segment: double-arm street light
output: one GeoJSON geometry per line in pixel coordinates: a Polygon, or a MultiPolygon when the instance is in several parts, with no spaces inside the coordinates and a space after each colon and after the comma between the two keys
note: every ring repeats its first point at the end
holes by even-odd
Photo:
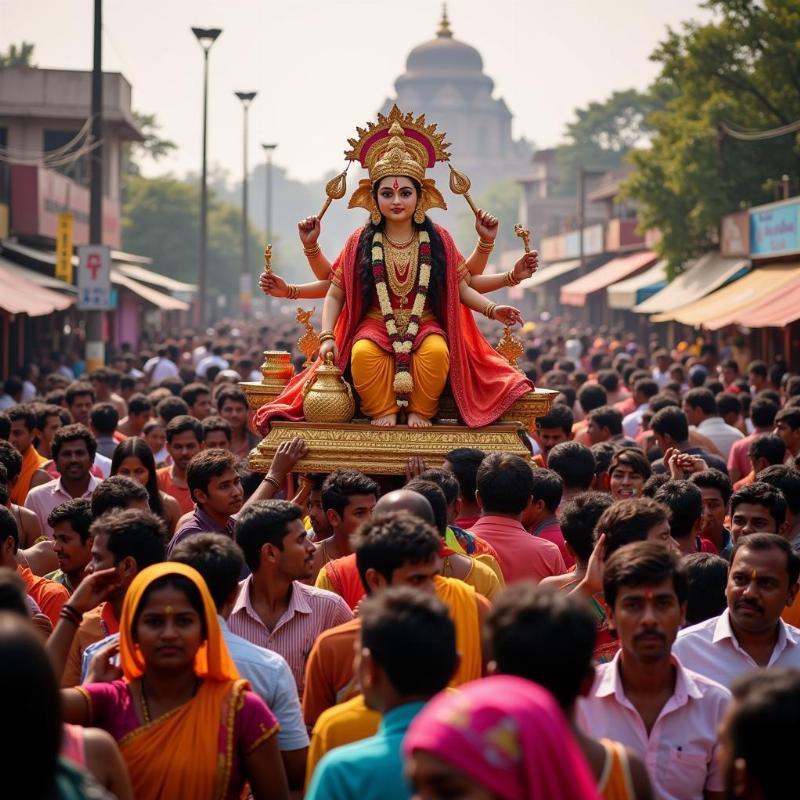
{"type": "Polygon", "coordinates": [[[256,92],[238,92],[234,92],[243,105],[243,180],[242,203],[242,261],[240,281],[240,309],[244,318],[249,317],[252,298],[252,283],[249,268],[248,206],[248,112],[250,104],[256,96],[256,92]]]}
{"type": "Polygon", "coordinates": [[[206,29],[192,26],[192,30],[204,52],[203,81],[202,158],[201,175],[200,222],[198,264],[198,297],[196,309],[197,321],[200,327],[205,328],[207,317],[207,270],[208,248],[207,218],[208,214],[207,165],[207,123],[208,101],[208,74],[209,52],[211,47],[222,31],[216,28],[206,29]]]}

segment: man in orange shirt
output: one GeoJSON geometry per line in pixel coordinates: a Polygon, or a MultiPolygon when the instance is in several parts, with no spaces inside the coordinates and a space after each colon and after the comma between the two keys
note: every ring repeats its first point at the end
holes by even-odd
{"type": "Polygon", "coordinates": [[[187,415],[177,415],[166,426],[167,449],[172,459],[172,465],[157,470],[157,481],[160,489],[175,498],[180,505],[182,515],[194,512],[194,504],[186,478],[186,471],[193,456],[200,451],[204,436],[203,426],[199,420],[187,415]]]}
{"type": "Polygon", "coordinates": [[[0,566],[15,570],[25,582],[27,594],[34,600],[41,610],[51,621],[54,627],[57,623],[60,612],[64,604],[69,598],[69,592],[65,587],[53,581],[34,575],[29,568],[17,565],[16,557],[19,543],[19,534],[16,522],[10,511],[5,506],[0,506],[0,566]]]}
{"type": "Polygon", "coordinates": [[[31,407],[27,405],[19,405],[8,410],[7,415],[11,421],[10,442],[22,454],[22,467],[18,478],[10,492],[11,501],[18,505],[23,505],[31,487],[49,482],[50,478],[47,472],[42,468],[48,459],[40,455],[33,445],[34,431],[36,427],[36,415],[31,407]]]}

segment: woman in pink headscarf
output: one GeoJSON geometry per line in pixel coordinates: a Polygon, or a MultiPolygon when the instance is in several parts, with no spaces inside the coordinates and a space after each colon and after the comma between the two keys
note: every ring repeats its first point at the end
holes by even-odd
{"type": "Polygon", "coordinates": [[[503,675],[490,677],[464,685],[456,692],[440,694],[429,703],[412,722],[403,744],[407,774],[419,800],[439,800],[443,798],[460,798],[464,800],[600,800],[594,780],[557,703],[544,688],[521,678],[503,675]]]}

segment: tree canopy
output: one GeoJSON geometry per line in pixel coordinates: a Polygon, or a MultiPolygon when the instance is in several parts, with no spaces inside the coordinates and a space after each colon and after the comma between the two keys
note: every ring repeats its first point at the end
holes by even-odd
{"type": "Polygon", "coordinates": [[[688,259],[715,245],[720,216],[740,208],[774,200],[773,188],[784,173],[797,175],[800,146],[797,133],[758,141],[740,141],[723,133],[723,124],[738,130],[765,131],[800,119],[800,4],[793,0],[712,0],[705,5],[716,13],[709,24],[685,23],[680,31],[671,30],[652,56],[662,69],[651,90],[663,107],[648,118],[655,131],[650,147],[630,154],[637,169],[628,182],[627,192],[640,203],[639,217],[643,227],[659,229],[664,234],[658,250],[668,260],[672,273],[679,272],[688,259]]]}
{"type": "Polygon", "coordinates": [[[32,63],[32,60],[35,44],[24,41],[18,46],[12,43],[6,53],[0,53],[0,68],[7,67],[35,67],[36,65],[32,63]]]}

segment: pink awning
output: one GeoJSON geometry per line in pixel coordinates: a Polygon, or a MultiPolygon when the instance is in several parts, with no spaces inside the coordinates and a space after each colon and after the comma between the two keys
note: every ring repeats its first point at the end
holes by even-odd
{"type": "Polygon", "coordinates": [[[589,295],[602,290],[619,281],[632,276],[657,262],[657,256],[654,252],[647,250],[614,259],[602,266],[562,287],[560,294],[560,300],[563,305],[581,306],[585,304],[589,295]]]}
{"type": "Polygon", "coordinates": [[[59,293],[38,285],[11,269],[6,269],[0,263],[0,308],[11,314],[26,314],[30,316],[42,316],[68,308],[74,304],[75,300],[74,296],[70,296],[59,293]]]}
{"type": "Polygon", "coordinates": [[[800,319],[800,267],[798,267],[798,274],[788,282],[775,289],[753,305],[746,307],[727,315],[709,321],[706,327],[712,330],[716,330],[731,324],[736,324],[744,327],[753,328],[773,327],[782,328],[800,319]]]}

